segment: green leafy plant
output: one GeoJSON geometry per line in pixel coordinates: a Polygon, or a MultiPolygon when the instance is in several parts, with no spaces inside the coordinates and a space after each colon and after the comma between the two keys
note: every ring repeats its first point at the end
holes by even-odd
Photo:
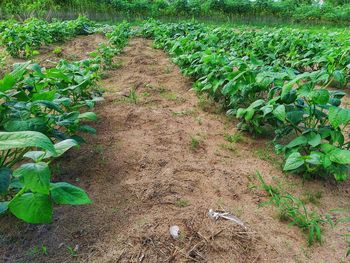
{"type": "Polygon", "coordinates": [[[51,173],[49,164],[53,158],[57,158],[72,147],[76,146],[77,142],[71,139],[65,140],[54,145],[49,138],[39,132],[31,131],[26,131],[22,132],[0,132],[0,139],[1,165],[0,171],[1,193],[6,195],[10,192],[11,199],[0,202],[1,213],[8,211],[20,219],[32,224],[47,223],[52,222],[53,204],[63,204],[78,205],[91,203],[90,199],[82,189],[67,183],[62,182],[54,183],[51,182],[51,173]],[[22,164],[16,168],[15,165],[24,159],[31,159],[32,162],[22,164]],[[12,191],[16,194],[11,195],[12,191]],[[39,151],[33,149],[41,149],[39,151]]]}
{"type": "MultiPolygon", "coordinates": [[[[4,75],[0,81],[0,215],[7,212],[26,222],[34,224],[52,223],[53,205],[77,205],[90,204],[91,201],[85,191],[80,188],[65,182],[53,182],[50,165],[54,159],[59,157],[71,148],[77,146],[84,141],[81,132],[95,133],[95,129],[86,123],[90,121],[94,121],[98,118],[95,113],[90,111],[101,98],[102,93],[97,83],[100,78],[101,71],[100,62],[102,57],[98,56],[93,59],[73,62],[62,60],[54,68],[46,69],[30,62],[15,64],[13,71],[4,75]]],[[[86,19],[80,17],[74,24],[75,31],[84,31],[86,19]]]]}

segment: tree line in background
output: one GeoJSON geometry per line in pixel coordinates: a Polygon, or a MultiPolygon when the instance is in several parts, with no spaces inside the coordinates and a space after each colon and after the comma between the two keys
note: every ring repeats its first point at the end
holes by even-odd
{"type": "Polygon", "coordinates": [[[53,17],[55,13],[67,14],[67,12],[73,14],[104,14],[104,18],[109,14],[113,19],[113,15],[117,14],[122,17],[139,17],[143,18],[150,17],[205,17],[212,16],[224,18],[228,17],[235,18],[254,18],[257,22],[261,17],[282,20],[289,22],[306,22],[319,23],[350,24],[350,5],[349,0],[0,0],[0,8],[2,17],[14,17],[22,19],[33,16],[45,17],[53,17]]]}

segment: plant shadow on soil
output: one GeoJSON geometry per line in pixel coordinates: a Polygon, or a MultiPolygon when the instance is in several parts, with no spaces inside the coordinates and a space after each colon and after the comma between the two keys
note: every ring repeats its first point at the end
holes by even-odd
{"type": "MultiPolygon", "coordinates": [[[[257,189],[258,182],[254,175],[259,170],[267,182],[282,184],[295,195],[301,196],[306,193],[323,192],[316,208],[325,213],[334,208],[349,209],[349,183],[334,185],[328,182],[317,181],[303,182],[299,177],[282,174],[277,157],[267,148],[265,139],[253,139],[243,134],[244,138],[230,143],[226,134],[236,134],[235,124],[221,113],[203,110],[195,93],[191,90],[192,84],[171,61],[164,52],[152,48],[152,41],[134,37],[118,59],[124,64],[121,68],[107,72],[101,84],[106,90],[105,101],[97,106],[99,121],[95,124],[98,134],[87,138],[88,143],[77,150],[71,151],[55,164],[55,180],[71,182],[86,189],[94,203],[88,206],[75,207],[69,206],[56,207],[54,224],[36,226],[28,225],[8,216],[0,218],[0,252],[3,262],[215,262],[318,262],[322,259],[328,262],[339,262],[344,256],[347,243],[339,236],[347,230],[344,224],[324,231],[324,244],[309,248],[304,234],[298,229],[278,220],[275,211],[269,207],[259,208],[258,204],[266,199],[264,192],[257,189]],[[207,216],[209,208],[231,212],[245,222],[247,230],[227,221],[214,221],[207,216]],[[169,234],[170,225],[179,225],[181,233],[176,241],[169,234]]],[[[86,49],[82,48],[87,42],[96,48],[102,37],[94,35],[63,44],[61,49],[69,51],[70,56],[84,58],[86,49]]],[[[47,61],[51,55],[41,54],[47,61]]]]}

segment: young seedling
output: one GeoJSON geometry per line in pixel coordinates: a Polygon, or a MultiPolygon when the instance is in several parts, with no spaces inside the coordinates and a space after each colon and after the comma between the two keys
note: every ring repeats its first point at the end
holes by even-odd
{"type": "Polygon", "coordinates": [[[67,246],[67,250],[72,257],[77,257],[77,250],[78,246],[77,245],[74,249],[72,246],[67,246]]]}
{"type": "Polygon", "coordinates": [[[191,136],[190,146],[192,151],[195,151],[199,149],[202,141],[202,139],[197,136],[191,136]]]}
{"type": "Polygon", "coordinates": [[[192,109],[188,109],[186,110],[175,112],[173,112],[173,115],[176,116],[181,116],[179,117],[185,116],[189,116],[195,114],[195,111],[192,109]]]}
{"type": "Polygon", "coordinates": [[[61,57],[62,55],[63,50],[62,49],[63,48],[59,47],[56,48],[51,52],[58,57],[61,57]]]}
{"type": "Polygon", "coordinates": [[[236,152],[237,150],[236,145],[235,147],[235,143],[223,143],[219,145],[221,146],[220,147],[225,150],[227,150],[231,152],[236,152]]]}
{"type": "Polygon", "coordinates": [[[130,89],[128,97],[128,99],[131,103],[136,104],[137,104],[138,100],[138,97],[135,89],[133,88],[131,89],[130,89]]]}
{"type": "Polygon", "coordinates": [[[190,205],[190,202],[188,200],[184,199],[178,199],[175,204],[177,207],[181,207],[182,208],[186,207],[190,205]]]}
{"type": "Polygon", "coordinates": [[[241,132],[237,132],[233,134],[225,134],[224,136],[225,140],[231,143],[235,143],[243,141],[244,138],[241,132]]]}
{"type": "Polygon", "coordinates": [[[179,99],[177,95],[174,93],[170,91],[166,90],[164,91],[163,91],[160,93],[163,98],[170,101],[177,101],[179,99]]]}

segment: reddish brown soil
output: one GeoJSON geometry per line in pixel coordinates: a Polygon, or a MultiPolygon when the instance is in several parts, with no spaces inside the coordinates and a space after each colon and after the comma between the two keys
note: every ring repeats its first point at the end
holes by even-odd
{"type": "Polygon", "coordinates": [[[328,213],[335,208],[345,209],[344,215],[349,215],[349,182],[337,185],[324,181],[303,182],[299,177],[283,174],[280,167],[281,162],[262,139],[258,140],[243,135],[238,142],[230,144],[224,139],[224,135],[237,133],[233,123],[209,101],[197,97],[191,89],[191,81],[181,75],[179,70],[162,51],[153,49],[151,40],[133,39],[119,58],[124,64],[121,68],[107,73],[107,78],[100,83],[106,88],[106,100],[96,108],[100,120],[96,124],[98,135],[88,138],[89,144],[68,153],[65,158],[55,164],[55,179],[74,183],[86,189],[94,203],[89,206],[72,207],[64,206],[55,208],[55,220],[53,224],[41,226],[29,226],[9,216],[0,219],[0,253],[2,262],[166,262],[213,262],[218,263],[261,262],[339,262],[345,257],[346,243],[341,235],[349,231],[349,225],[341,224],[333,228],[325,226],[323,244],[308,247],[305,234],[299,229],[279,220],[276,211],[269,206],[259,207],[259,203],[268,199],[262,190],[257,189],[256,171],[260,171],[266,181],[282,187],[297,196],[303,197],[309,194],[322,193],[319,203],[308,205],[322,213],[328,213]],[[209,208],[231,212],[246,223],[246,229],[224,220],[214,221],[207,216],[209,208]],[[178,225],[182,233],[176,241],[169,236],[170,225],[178,225]],[[47,247],[47,255],[43,255],[42,246],[47,247]]]}

